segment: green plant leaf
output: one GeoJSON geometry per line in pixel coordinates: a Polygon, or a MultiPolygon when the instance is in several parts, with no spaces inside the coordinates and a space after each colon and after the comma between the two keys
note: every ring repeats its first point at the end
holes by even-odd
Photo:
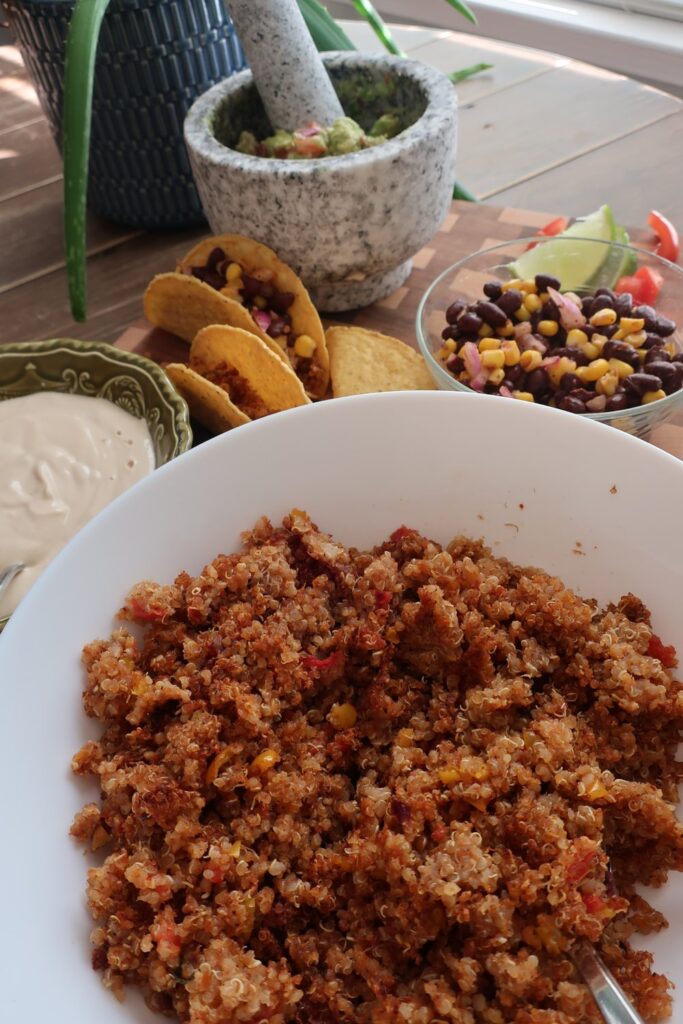
{"type": "Polygon", "coordinates": [[[477,203],[478,201],[475,195],[470,192],[467,188],[456,181],[454,185],[453,194],[453,199],[477,203]]]}
{"type": "Polygon", "coordinates": [[[463,0],[444,0],[467,20],[476,26],[477,22],[476,16],[463,0]]]}
{"type": "Polygon", "coordinates": [[[360,15],[364,17],[388,52],[399,57],[407,57],[405,53],[397,44],[388,26],[384,21],[370,0],[352,0],[353,5],[360,15]]]}
{"type": "Polygon", "coordinates": [[[65,52],[63,125],[64,192],[64,220],[65,254],[72,315],[76,321],[85,321],[87,304],[86,267],[86,203],[95,59],[101,23],[111,0],[77,0],[70,23],[65,52]]]}
{"type": "Polygon", "coordinates": [[[450,73],[449,77],[452,82],[456,84],[479,73],[483,72],[492,68],[493,64],[483,63],[478,63],[460,70],[450,73]]]}
{"type": "Polygon", "coordinates": [[[355,46],[343,30],[332,17],[324,6],[316,0],[297,0],[301,12],[316,46],[319,51],[336,50],[355,50],[355,46]]]}

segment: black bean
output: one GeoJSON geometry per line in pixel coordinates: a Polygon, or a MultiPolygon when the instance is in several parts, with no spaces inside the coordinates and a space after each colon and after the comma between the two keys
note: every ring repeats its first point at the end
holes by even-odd
{"type": "Polygon", "coordinates": [[[271,299],[271,308],[276,312],[280,314],[286,313],[293,303],[295,298],[294,293],[279,291],[275,290],[271,299]]]}
{"type": "Polygon", "coordinates": [[[506,378],[511,388],[516,388],[524,375],[524,369],[518,364],[506,368],[506,378]]]}
{"type": "Polygon", "coordinates": [[[551,387],[546,370],[540,366],[527,374],[525,381],[525,389],[532,394],[538,400],[548,395],[551,391],[551,387]]]}
{"type": "Polygon", "coordinates": [[[271,337],[276,338],[281,336],[284,334],[285,322],[280,316],[273,316],[265,332],[271,337]]]}
{"type": "Polygon", "coordinates": [[[622,392],[623,393],[617,393],[609,398],[608,399],[606,405],[606,411],[621,411],[626,409],[632,404],[627,394],[622,392]]]}
{"type": "Polygon", "coordinates": [[[574,373],[572,371],[564,373],[560,379],[559,387],[563,392],[568,393],[582,387],[583,383],[579,377],[574,373]]]}
{"type": "Polygon", "coordinates": [[[615,309],[619,317],[630,317],[632,314],[632,308],[633,298],[631,293],[620,293],[615,300],[615,309]]]}
{"type": "Polygon", "coordinates": [[[220,290],[225,284],[225,279],[220,276],[217,272],[206,267],[194,267],[192,270],[193,276],[217,290],[220,290]]]}
{"type": "Polygon", "coordinates": [[[493,301],[497,300],[502,295],[502,289],[500,284],[496,281],[489,281],[483,287],[483,291],[486,296],[493,301]]]}
{"type": "Polygon", "coordinates": [[[653,307],[646,305],[641,305],[634,308],[632,312],[633,317],[644,319],[644,329],[647,331],[656,331],[657,314],[653,307]]]}
{"type": "Polygon", "coordinates": [[[557,402],[557,407],[562,410],[578,414],[585,413],[586,409],[585,403],[581,399],[577,398],[572,395],[563,395],[557,402]]]}
{"type": "Polygon", "coordinates": [[[275,289],[272,283],[268,281],[261,281],[260,284],[259,293],[264,300],[269,301],[272,297],[275,291],[275,289]]]}
{"type": "Polygon", "coordinates": [[[649,332],[650,333],[646,333],[646,337],[642,347],[648,349],[655,347],[662,347],[662,339],[658,334],[649,332]]]}
{"type": "Polygon", "coordinates": [[[590,340],[595,333],[601,333],[601,329],[597,328],[590,324],[586,322],[580,329],[588,336],[586,337],[590,340]]]}
{"type": "Polygon", "coordinates": [[[476,303],[475,312],[481,317],[484,322],[493,328],[501,328],[506,325],[508,317],[501,307],[493,302],[483,300],[476,303]]]}
{"type": "Polygon", "coordinates": [[[623,379],[625,391],[629,394],[641,397],[647,392],[656,391],[661,388],[661,383],[660,378],[650,373],[638,372],[623,379]]]}
{"type": "Polygon", "coordinates": [[[459,317],[466,307],[466,303],[461,300],[455,300],[448,308],[445,315],[447,323],[451,325],[455,324],[459,317]]]}
{"type": "Polygon", "coordinates": [[[216,246],[210,253],[207,260],[206,267],[210,270],[216,270],[219,263],[226,260],[226,256],[222,248],[216,246]]]}
{"type": "Polygon", "coordinates": [[[447,325],[441,333],[441,338],[445,341],[453,338],[455,333],[452,325],[447,325]]]}
{"type": "Polygon", "coordinates": [[[483,320],[473,312],[469,311],[462,314],[457,323],[458,335],[461,336],[464,334],[477,334],[479,330],[483,325],[483,320]]]}
{"type": "Polygon", "coordinates": [[[667,337],[674,333],[676,326],[675,322],[663,316],[657,315],[655,331],[662,337],[667,337]]]}
{"type": "Polygon", "coordinates": [[[636,370],[640,368],[640,360],[636,350],[628,344],[618,341],[607,340],[604,345],[602,351],[602,357],[608,359],[615,358],[625,362],[636,370]]]}
{"type": "Polygon", "coordinates": [[[522,294],[517,289],[509,289],[503,292],[496,302],[500,309],[509,317],[521,307],[523,300],[522,294]]]}
{"type": "Polygon", "coordinates": [[[614,309],[615,305],[614,299],[609,295],[601,294],[603,295],[596,296],[593,301],[590,308],[590,316],[591,316],[600,311],[606,309],[614,309]]]}
{"type": "Polygon", "coordinates": [[[552,288],[556,290],[559,290],[561,286],[561,281],[552,275],[542,273],[535,275],[535,279],[534,279],[538,292],[545,292],[548,288],[552,288]]]}
{"type": "Polygon", "coordinates": [[[683,353],[679,352],[680,353],[676,353],[672,358],[671,356],[671,361],[675,363],[683,363],[683,353]]]}
{"type": "Polygon", "coordinates": [[[595,296],[608,296],[610,299],[615,300],[616,296],[613,290],[607,287],[601,287],[595,290],[595,296]]]}
{"type": "Polygon", "coordinates": [[[456,354],[451,355],[446,363],[446,369],[450,372],[456,375],[462,372],[465,367],[464,360],[456,354]]]}
{"type": "Polygon", "coordinates": [[[590,361],[588,356],[579,348],[572,346],[562,346],[552,349],[552,356],[565,356],[575,361],[578,367],[579,366],[587,365],[590,361]]]}
{"type": "Polygon", "coordinates": [[[659,347],[653,347],[647,350],[645,358],[645,366],[654,361],[669,362],[672,362],[670,355],[664,347],[660,345],[659,347]]]}
{"type": "Polygon", "coordinates": [[[594,299],[594,295],[587,295],[582,297],[581,304],[582,311],[584,316],[588,316],[594,299]]]}
{"type": "Polygon", "coordinates": [[[683,363],[654,361],[647,365],[647,372],[656,376],[661,380],[663,389],[669,394],[680,389],[683,379],[683,363]]]}
{"type": "Polygon", "coordinates": [[[576,389],[572,389],[567,393],[585,403],[597,396],[594,390],[592,391],[584,385],[582,383],[582,386],[576,389]]]}
{"type": "Polygon", "coordinates": [[[255,278],[243,272],[242,279],[242,287],[241,291],[244,297],[252,298],[260,293],[262,282],[255,278]]]}
{"type": "Polygon", "coordinates": [[[615,333],[619,330],[618,324],[615,323],[610,325],[606,325],[600,328],[600,332],[609,339],[613,337],[615,333]]]}
{"type": "Polygon", "coordinates": [[[552,299],[548,299],[543,305],[541,309],[541,318],[545,320],[552,320],[558,322],[560,318],[558,309],[552,299]]]}

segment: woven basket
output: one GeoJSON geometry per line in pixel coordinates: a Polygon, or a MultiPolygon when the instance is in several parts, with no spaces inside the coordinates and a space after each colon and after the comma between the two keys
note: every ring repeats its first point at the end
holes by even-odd
{"type": "MultiPolygon", "coordinates": [[[[222,0],[113,0],[103,22],[97,56],[94,94],[88,202],[90,209],[117,222],[142,227],[179,226],[202,223],[204,218],[183,141],[182,128],[185,114],[198,95],[220,80],[245,67],[244,56],[222,0]]],[[[64,43],[75,0],[3,0],[17,43],[57,143],[61,149],[64,43]]]]}

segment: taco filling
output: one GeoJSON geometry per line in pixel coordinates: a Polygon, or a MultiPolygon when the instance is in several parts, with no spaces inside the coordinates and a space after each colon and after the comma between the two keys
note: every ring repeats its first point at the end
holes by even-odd
{"type": "Polygon", "coordinates": [[[207,380],[226,392],[234,405],[252,420],[268,415],[271,411],[245,378],[236,370],[223,362],[212,366],[192,360],[192,369],[207,380]]]}
{"type": "Polygon", "coordinates": [[[317,394],[326,385],[326,372],[312,359],[316,350],[316,342],[308,335],[295,333],[289,310],[295,299],[295,293],[278,289],[274,271],[269,268],[262,268],[249,273],[221,247],[215,247],[209,254],[206,265],[180,265],[180,272],[196,278],[247,309],[257,327],[284,348],[295,372],[310,393],[317,394]]]}

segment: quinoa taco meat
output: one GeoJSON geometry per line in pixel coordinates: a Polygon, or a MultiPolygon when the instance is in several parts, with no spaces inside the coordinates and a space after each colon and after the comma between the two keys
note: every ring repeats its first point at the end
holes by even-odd
{"type": "Polygon", "coordinates": [[[214,325],[200,330],[191,345],[189,368],[183,364],[168,364],[166,371],[189,405],[192,413],[199,422],[212,431],[219,432],[266,415],[310,403],[302,384],[290,367],[278,357],[256,336],[246,331],[223,325],[214,325]]]}
{"type": "Polygon", "coordinates": [[[321,320],[304,286],[296,274],[268,247],[243,236],[227,234],[206,239],[193,248],[178,264],[175,274],[163,275],[150,283],[145,298],[145,312],[152,323],[173,331],[175,326],[185,329],[182,337],[189,341],[199,329],[212,323],[227,323],[254,332],[271,347],[275,345],[285,354],[309,394],[316,399],[325,395],[329,381],[329,359],[321,320]],[[214,304],[207,309],[207,318],[201,322],[195,317],[186,325],[184,320],[187,301],[202,303],[208,287],[214,295],[217,291],[223,300],[217,311],[214,304]],[[168,277],[174,281],[190,280],[206,286],[201,289],[185,283],[183,299],[168,286],[168,277]]]}

